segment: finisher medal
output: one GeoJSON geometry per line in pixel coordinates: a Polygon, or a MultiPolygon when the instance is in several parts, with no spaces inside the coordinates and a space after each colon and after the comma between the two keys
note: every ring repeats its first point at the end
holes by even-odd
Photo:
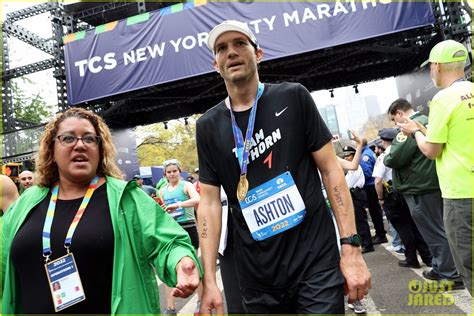
{"type": "Polygon", "coordinates": [[[246,134],[244,139],[242,132],[237,125],[231,106],[230,100],[229,96],[226,100],[226,104],[230,112],[231,122],[235,145],[236,155],[240,168],[240,179],[237,186],[236,196],[239,202],[245,201],[249,188],[249,183],[246,177],[247,171],[247,167],[249,160],[249,152],[251,145],[255,122],[258,100],[262,94],[265,86],[259,82],[258,85],[257,94],[254,100],[249,117],[246,134]],[[241,151],[241,155],[239,155],[239,151],[241,151]]]}
{"type": "Polygon", "coordinates": [[[245,174],[240,176],[240,179],[237,186],[237,197],[239,202],[241,202],[245,200],[249,188],[249,184],[245,174]]]}

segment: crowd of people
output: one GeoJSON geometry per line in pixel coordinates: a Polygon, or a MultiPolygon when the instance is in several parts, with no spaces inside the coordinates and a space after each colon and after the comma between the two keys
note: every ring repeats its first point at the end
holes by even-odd
{"type": "Polygon", "coordinates": [[[375,251],[374,245],[389,242],[385,227],[390,227],[394,249],[406,256],[398,266],[416,269],[421,267],[419,260],[432,269],[423,272],[423,277],[434,282],[449,282],[452,291],[466,288],[472,296],[472,203],[474,188],[472,83],[464,80],[464,64],[468,54],[464,45],[451,40],[441,42],[432,49],[428,60],[433,81],[441,90],[431,101],[429,117],[417,112],[407,100],[397,99],[388,107],[387,115],[396,126],[381,129],[372,149],[366,140],[351,132],[351,145],[343,147],[342,158],[336,155],[330,132],[319,114],[311,94],[299,83],[260,83],[258,69],[264,53],[255,35],[243,22],[227,20],[210,30],[207,45],[214,55],[213,65],[224,81],[228,97],[201,116],[196,125],[196,141],[199,163],[193,175],[183,180],[180,161],[171,158],[163,162],[164,176],[155,187],[145,185],[140,174],[127,182],[115,162],[115,150],[109,128],[98,115],[78,107],[58,114],[47,126],[41,139],[34,173],[26,169],[19,175],[20,191],[7,176],[2,176],[2,207],[3,215],[2,269],[3,281],[2,312],[8,314],[28,313],[176,314],[176,297],[186,298],[198,290],[196,313],[344,314],[345,297],[356,313],[364,313],[363,299],[372,287],[371,276],[362,254],[375,251]],[[166,284],[166,308],[161,311],[155,276],[166,284]],[[217,259],[221,269],[227,308],[216,280],[217,259]],[[253,156],[250,150],[264,141],[266,149],[253,156]],[[370,233],[369,214],[376,234],[370,233]]]}

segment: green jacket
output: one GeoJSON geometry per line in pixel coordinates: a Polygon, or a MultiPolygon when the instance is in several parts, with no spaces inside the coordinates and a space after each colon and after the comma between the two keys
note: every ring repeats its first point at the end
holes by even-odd
{"type": "MultiPolygon", "coordinates": [[[[384,159],[384,164],[392,169],[392,174],[394,186],[400,193],[409,194],[422,194],[439,190],[439,185],[436,170],[435,161],[428,159],[419,149],[416,142],[411,136],[407,136],[400,132],[392,142],[390,153],[384,159]]],[[[428,122],[428,118],[420,113],[416,113],[410,118],[426,126],[428,122]]]]}
{"type": "MultiPolygon", "coordinates": [[[[202,270],[188,234],[152,199],[132,181],[128,183],[123,181],[107,177],[107,193],[114,235],[114,249],[111,310],[113,315],[118,314],[160,314],[159,290],[154,271],[164,283],[172,287],[176,285],[176,265],[185,255],[194,259],[202,274],[202,270]]],[[[49,189],[35,186],[25,192],[12,206],[3,218],[2,281],[4,288],[2,314],[16,314],[21,313],[21,308],[18,304],[17,293],[18,281],[15,276],[14,268],[10,260],[10,248],[12,241],[20,227],[31,210],[47,196],[49,189]]],[[[32,260],[43,260],[42,254],[32,254],[32,260]]]]}

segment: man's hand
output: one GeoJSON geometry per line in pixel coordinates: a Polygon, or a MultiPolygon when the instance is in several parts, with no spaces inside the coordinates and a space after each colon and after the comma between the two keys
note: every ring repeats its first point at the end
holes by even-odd
{"type": "Polygon", "coordinates": [[[382,209],[384,208],[384,200],[383,199],[379,199],[378,202],[382,209]]]}
{"type": "Polygon", "coordinates": [[[367,144],[367,139],[359,137],[354,130],[349,130],[351,135],[350,140],[352,140],[355,144],[356,146],[365,147],[367,144]]]}
{"type": "Polygon", "coordinates": [[[199,286],[200,280],[199,272],[195,262],[191,258],[186,256],[181,259],[178,263],[176,267],[177,277],[177,284],[175,289],[173,290],[172,295],[176,297],[186,298],[193,294],[195,289],[199,286]]]}
{"type": "Polygon", "coordinates": [[[417,125],[419,130],[420,130],[422,134],[426,136],[427,132],[427,128],[421,123],[418,121],[414,121],[416,125],[417,125]]]}
{"type": "Polygon", "coordinates": [[[410,135],[415,131],[420,129],[416,122],[410,119],[406,116],[403,116],[403,120],[401,123],[397,123],[397,125],[404,134],[408,136],[412,136],[410,135]]]}
{"type": "Polygon", "coordinates": [[[346,280],[344,287],[345,295],[348,295],[348,301],[351,303],[356,300],[362,300],[371,287],[371,276],[366,264],[362,256],[360,247],[355,247],[351,245],[342,245],[340,265],[341,270],[346,280]]]}
{"type": "Polygon", "coordinates": [[[213,309],[219,315],[224,314],[223,301],[222,297],[221,292],[215,283],[211,285],[204,285],[203,290],[203,294],[201,300],[200,310],[200,314],[212,314],[213,309]]]}

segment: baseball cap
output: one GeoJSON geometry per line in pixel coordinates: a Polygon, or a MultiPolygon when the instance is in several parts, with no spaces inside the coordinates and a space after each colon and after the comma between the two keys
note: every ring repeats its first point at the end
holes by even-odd
{"type": "Polygon", "coordinates": [[[466,47],[462,44],[453,40],[445,40],[435,45],[430,52],[429,59],[424,62],[420,67],[424,67],[429,63],[445,63],[465,61],[467,57],[467,51],[466,47]]]}
{"type": "Polygon", "coordinates": [[[194,171],[194,173],[199,173],[199,168],[195,168],[194,171]]]}
{"type": "Polygon", "coordinates": [[[374,142],[375,147],[383,148],[383,145],[381,139],[376,139],[374,142]]]}
{"type": "Polygon", "coordinates": [[[134,180],[139,179],[143,179],[142,176],[137,174],[138,175],[134,175],[133,178],[134,180]]]}
{"type": "Polygon", "coordinates": [[[378,133],[380,139],[388,141],[392,141],[397,135],[398,134],[398,130],[394,128],[384,128],[378,131],[378,133]]]}
{"type": "Polygon", "coordinates": [[[239,21],[233,20],[226,20],[216,26],[210,31],[208,36],[207,45],[211,51],[214,51],[214,47],[215,43],[219,36],[226,32],[235,31],[243,34],[247,36],[252,44],[258,47],[258,43],[255,36],[248,26],[244,23],[239,21]]]}
{"type": "Polygon", "coordinates": [[[351,146],[345,146],[343,149],[343,157],[346,157],[350,155],[354,155],[356,151],[356,149],[351,146]]]}

